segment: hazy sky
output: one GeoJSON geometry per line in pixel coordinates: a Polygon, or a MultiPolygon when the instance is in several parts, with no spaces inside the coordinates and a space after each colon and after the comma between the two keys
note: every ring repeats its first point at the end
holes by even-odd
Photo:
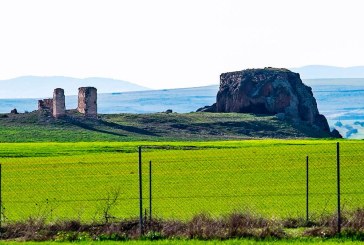
{"type": "Polygon", "coordinates": [[[313,64],[344,66],[364,65],[364,0],[222,0],[144,0],[97,0],[0,0],[0,80],[25,75],[89,77],[94,76],[107,77],[125,80],[153,88],[187,87],[219,83],[219,73],[243,69],[268,66],[283,67],[295,67],[313,64]]]}

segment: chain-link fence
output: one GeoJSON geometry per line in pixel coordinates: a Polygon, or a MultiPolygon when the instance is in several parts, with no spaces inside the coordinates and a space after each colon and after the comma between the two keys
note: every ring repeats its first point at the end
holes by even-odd
{"type": "Polygon", "coordinates": [[[175,143],[140,146],[140,156],[138,149],[109,153],[91,153],[79,155],[67,155],[28,157],[15,156],[0,159],[2,164],[1,178],[2,216],[3,221],[23,220],[32,217],[50,220],[69,219],[77,219],[85,222],[100,221],[107,222],[120,219],[143,216],[157,218],[187,220],[197,214],[206,213],[216,216],[237,212],[250,212],[269,217],[301,217],[313,219],[325,213],[332,214],[338,210],[338,162],[340,162],[341,194],[341,209],[350,210],[361,207],[364,199],[364,141],[343,141],[340,145],[340,153],[339,157],[336,141],[302,141],[256,140],[258,141],[187,143],[175,143]]]}
{"type": "Polygon", "coordinates": [[[2,159],[2,190],[3,220],[23,220],[29,217],[51,220],[67,219],[78,219],[86,222],[103,220],[109,221],[115,217],[129,217],[136,216],[138,211],[138,173],[137,156],[136,152],[125,154],[86,154],[79,156],[34,157],[2,159]]]}
{"type": "MultiPolygon", "coordinates": [[[[143,147],[143,155],[144,162],[152,161],[152,199],[153,215],[158,217],[183,219],[190,218],[196,214],[204,212],[214,215],[227,214],[233,212],[251,212],[270,217],[307,217],[307,205],[310,216],[335,211],[336,185],[336,144],[319,145],[279,144],[273,145],[261,142],[255,142],[242,147],[210,148],[164,149],[149,147],[143,147]],[[307,186],[307,176],[310,181],[307,186]]],[[[149,169],[145,169],[143,178],[148,179],[147,173],[149,169]]],[[[148,194],[148,189],[143,191],[148,194]]]]}

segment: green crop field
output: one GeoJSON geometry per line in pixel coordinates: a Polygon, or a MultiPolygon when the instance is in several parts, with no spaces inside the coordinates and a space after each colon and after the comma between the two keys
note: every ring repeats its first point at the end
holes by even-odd
{"type": "MultiPolygon", "coordinates": [[[[244,141],[192,142],[112,142],[62,143],[0,143],[0,159],[2,166],[2,191],[3,213],[8,220],[17,220],[32,217],[42,217],[49,220],[78,218],[85,221],[98,221],[104,219],[106,213],[109,217],[124,218],[137,217],[139,211],[138,146],[142,144],[142,167],[144,208],[149,212],[149,161],[152,161],[152,212],[155,217],[187,219],[198,213],[206,212],[216,216],[235,211],[249,211],[272,217],[305,217],[306,204],[306,156],[309,156],[309,198],[309,206],[312,217],[325,213],[333,213],[336,209],[336,141],[326,140],[250,140],[244,141]],[[116,197],[116,203],[111,202],[116,197]]],[[[342,141],[341,142],[341,169],[342,201],[344,210],[361,207],[364,199],[364,141],[342,141]]]]}

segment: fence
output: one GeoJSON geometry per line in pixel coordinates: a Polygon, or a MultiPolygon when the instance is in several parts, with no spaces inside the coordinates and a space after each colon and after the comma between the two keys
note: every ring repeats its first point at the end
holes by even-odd
{"type": "Polygon", "coordinates": [[[1,158],[1,182],[2,222],[24,220],[30,217],[46,219],[50,221],[62,219],[76,219],[86,222],[108,222],[124,218],[139,217],[141,222],[150,217],[157,218],[186,220],[200,213],[208,213],[215,217],[233,212],[250,212],[270,217],[304,217],[308,219],[314,219],[323,214],[333,214],[343,209],[349,210],[361,207],[364,199],[364,141],[343,141],[340,145],[330,141],[257,141],[188,143],[178,143],[151,145],[110,151],[106,148],[97,153],[75,154],[62,152],[53,156],[16,156],[1,158]],[[341,184],[341,199],[338,198],[339,184],[341,184]]]}
{"type": "Polygon", "coordinates": [[[44,218],[50,221],[61,219],[78,219],[89,222],[104,219],[108,221],[112,219],[111,212],[120,217],[127,217],[136,216],[138,209],[138,186],[135,182],[138,178],[137,153],[126,154],[120,153],[106,154],[98,153],[96,154],[87,154],[66,156],[62,155],[53,157],[31,157],[2,159],[2,187],[3,221],[24,220],[29,217],[36,218],[44,218]]]}

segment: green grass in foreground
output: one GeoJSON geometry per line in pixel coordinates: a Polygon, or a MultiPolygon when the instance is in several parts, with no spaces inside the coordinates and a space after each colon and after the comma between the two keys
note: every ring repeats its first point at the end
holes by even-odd
{"type": "MultiPolygon", "coordinates": [[[[312,216],[324,213],[333,213],[336,209],[336,142],[327,140],[254,140],[250,141],[190,142],[174,142],[156,143],[152,142],[42,143],[6,143],[0,145],[0,160],[2,164],[2,192],[5,216],[12,220],[24,219],[30,216],[47,218],[48,220],[65,219],[78,219],[89,222],[103,219],[107,205],[115,194],[120,190],[120,195],[116,203],[108,210],[108,214],[120,218],[136,217],[139,211],[138,196],[138,162],[137,145],[144,145],[143,159],[144,206],[148,211],[148,162],[153,160],[153,214],[158,217],[167,218],[187,219],[198,213],[208,212],[214,216],[223,215],[230,212],[250,210],[269,217],[305,217],[305,165],[306,155],[310,156],[310,212],[312,216]]],[[[342,141],[342,202],[345,209],[361,207],[364,199],[364,170],[363,166],[364,154],[364,141],[342,141]]]]}

